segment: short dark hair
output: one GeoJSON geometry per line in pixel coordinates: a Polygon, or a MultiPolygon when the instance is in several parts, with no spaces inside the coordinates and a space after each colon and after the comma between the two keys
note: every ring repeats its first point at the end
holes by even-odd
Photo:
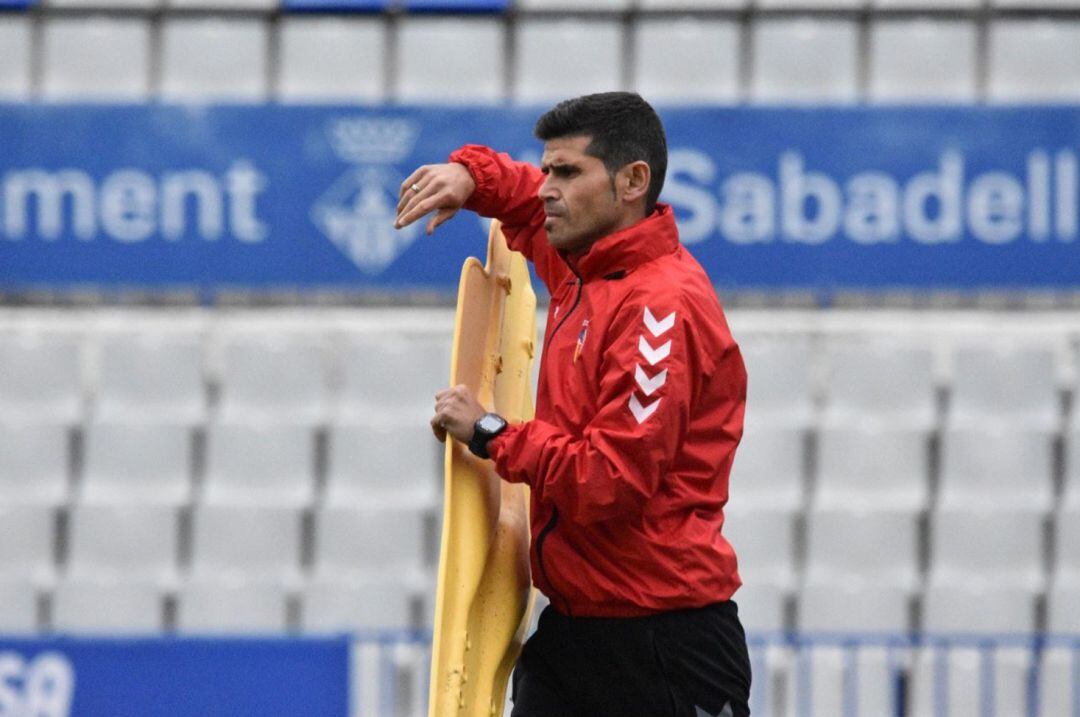
{"type": "Polygon", "coordinates": [[[585,153],[601,160],[612,177],[621,168],[634,161],[645,161],[650,167],[651,178],[646,198],[646,215],[652,213],[663,186],[667,165],[667,148],[664,128],[655,110],[638,93],[622,92],[606,92],[587,95],[562,101],[539,118],[534,129],[535,136],[542,141],[567,137],[588,136],[592,139],[585,153]]]}

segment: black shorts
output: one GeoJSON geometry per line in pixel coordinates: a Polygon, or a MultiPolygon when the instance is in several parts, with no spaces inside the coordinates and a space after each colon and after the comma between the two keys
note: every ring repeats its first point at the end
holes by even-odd
{"type": "Polygon", "coordinates": [[[569,618],[548,607],[540,616],[538,628],[525,645],[512,676],[513,717],[717,717],[748,717],[751,674],[745,635],[734,602],[728,601],[696,609],[675,611],[639,618],[569,618]]]}

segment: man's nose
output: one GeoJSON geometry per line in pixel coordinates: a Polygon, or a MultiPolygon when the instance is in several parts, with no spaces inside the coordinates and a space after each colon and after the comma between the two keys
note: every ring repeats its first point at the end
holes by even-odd
{"type": "Polygon", "coordinates": [[[558,193],[552,185],[551,183],[550,176],[543,181],[538,194],[539,198],[545,201],[558,199],[558,193]]]}

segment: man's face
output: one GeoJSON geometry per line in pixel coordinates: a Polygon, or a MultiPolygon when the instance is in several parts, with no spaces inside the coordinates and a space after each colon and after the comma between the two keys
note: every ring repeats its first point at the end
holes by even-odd
{"type": "Polygon", "coordinates": [[[550,139],[545,145],[540,167],[546,176],[538,196],[543,200],[546,214],[545,227],[550,244],[555,248],[574,253],[588,248],[593,242],[611,232],[619,221],[620,207],[616,199],[611,178],[602,161],[584,153],[591,141],[591,136],[550,139]]]}

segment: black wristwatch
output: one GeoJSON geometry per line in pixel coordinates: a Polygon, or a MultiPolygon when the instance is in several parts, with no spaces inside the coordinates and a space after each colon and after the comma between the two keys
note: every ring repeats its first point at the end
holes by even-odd
{"type": "Polygon", "coordinates": [[[502,417],[494,413],[486,413],[475,422],[473,435],[468,445],[469,451],[481,458],[486,459],[490,458],[487,449],[488,442],[505,430],[508,424],[502,417]]]}

